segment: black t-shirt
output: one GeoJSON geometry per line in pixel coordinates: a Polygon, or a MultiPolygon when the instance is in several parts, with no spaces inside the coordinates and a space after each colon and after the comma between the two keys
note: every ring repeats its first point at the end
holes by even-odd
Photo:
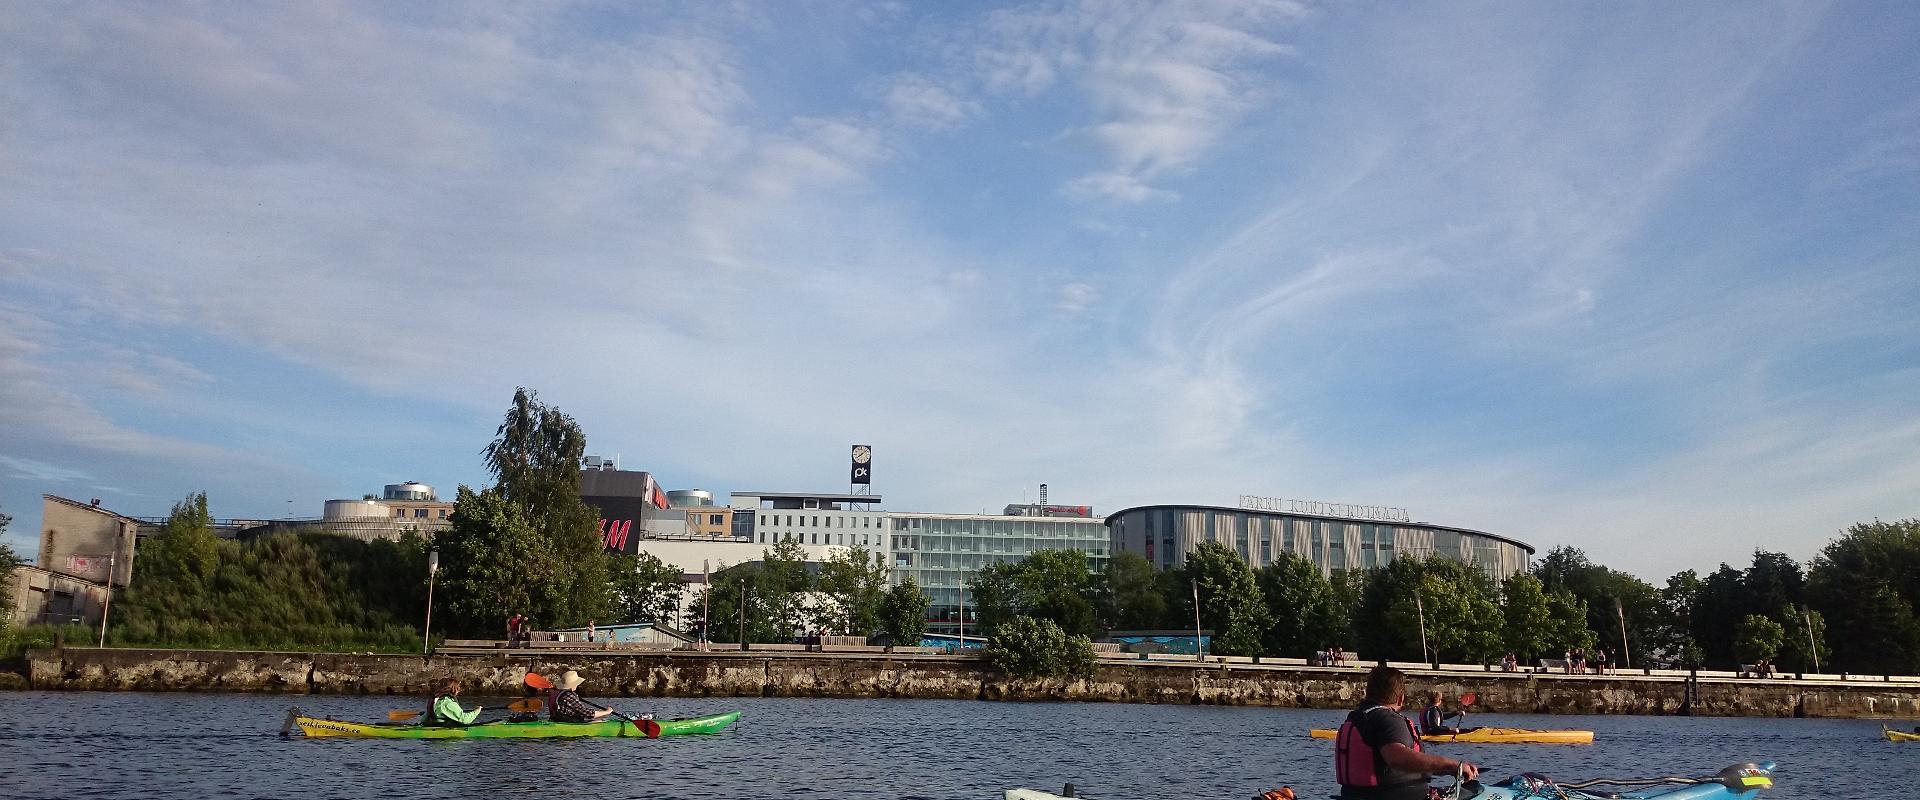
{"type": "Polygon", "coordinates": [[[1428,795],[1427,775],[1392,768],[1379,758],[1377,750],[1393,743],[1399,743],[1411,748],[1417,747],[1417,742],[1405,719],[1390,708],[1380,707],[1364,714],[1357,725],[1359,735],[1364,744],[1376,751],[1375,759],[1381,785],[1377,787],[1342,787],[1341,797],[1350,800],[1424,800],[1428,795]]]}

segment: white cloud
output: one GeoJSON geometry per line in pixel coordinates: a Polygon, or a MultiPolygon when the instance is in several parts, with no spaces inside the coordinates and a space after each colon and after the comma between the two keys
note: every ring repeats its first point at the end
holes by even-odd
{"type": "Polygon", "coordinates": [[[923,75],[907,74],[896,77],[885,91],[885,103],[894,117],[908,124],[938,130],[950,128],[964,123],[982,113],[982,107],[979,102],[962,98],[923,75]]]}
{"type": "Polygon", "coordinates": [[[1055,308],[1068,314],[1080,314],[1096,301],[1098,294],[1097,290],[1091,285],[1083,282],[1071,282],[1061,286],[1055,308]]]}
{"type": "Polygon", "coordinates": [[[1105,197],[1124,202],[1175,197],[1149,184],[1194,166],[1247,112],[1260,106],[1274,92],[1270,80],[1256,68],[1294,53],[1293,47],[1271,40],[1272,33],[1305,17],[1306,7],[1294,2],[1234,3],[1205,1],[1192,2],[1132,3],[1077,3],[1052,11],[1010,10],[989,17],[987,39],[974,52],[974,70],[988,90],[1035,94],[1068,77],[1082,96],[1094,121],[1081,129],[1110,158],[1110,167],[1070,181],[1063,191],[1076,198],[1105,197]]]}
{"type": "Polygon", "coordinates": [[[1128,203],[1141,203],[1151,201],[1168,201],[1177,200],[1179,196],[1176,192],[1155,188],[1128,174],[1116,173],[1094,173],[1076,178],[1062,187],[1062,194],[1076,200],[1087,200],[1102,199],[1128,203]]]}

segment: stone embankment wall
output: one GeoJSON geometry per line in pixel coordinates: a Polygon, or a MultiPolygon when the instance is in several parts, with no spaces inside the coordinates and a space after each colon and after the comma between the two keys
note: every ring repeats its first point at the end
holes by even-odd
{"type": "MultiPolygon", "coordinates": [[[[469,695],[518,695],[528,671],[550,674],[578,669],[599,695],[661,696],[879,697],[1205,704],[1316,708],[1350,708],[1364,692],[1365,667],[1331,668],[1154,661],[1102,661],[1091,680],[1038,681],[1008,679],[974,656],[748,652],[615,654],[381,655],[70,648],[29,653],[29,679],[34,689],[67,690],[210,691],[421,695],[433,679],[460,677],[469,695]]],[[[1480,712],[1583,714],[1676,714],[1686,705],[1687,681],[1675,677],[1530,675],[1411,669],[1415,691],[1435,688],[1453,697],[1472,690],[1480,712]]],[[[1820,717],[1920,716],[1920,683],[1700,679],[1692,714],[1717,716],[1820,717]]]]}

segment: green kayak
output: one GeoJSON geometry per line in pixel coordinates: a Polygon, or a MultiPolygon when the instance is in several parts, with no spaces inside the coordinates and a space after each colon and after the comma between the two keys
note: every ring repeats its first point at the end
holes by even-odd
{"type": "MultiPolygon", "coordinates": [[[[589,723],[561,723],[542,720],[522,722],[496,721],[461,727],[430,727],[408,724],[370,724],[295,715],[294,721],[307,737],[347,737],[409,739],[561,738],[568,737],[622,737],[645,738],[645,734],[625,720],[611,719],[589,723]]],[[[710,716],[656,720],[661,729],[661,737],[718,733],[738,719],[740,712],[735,711],[710,716]]]]}

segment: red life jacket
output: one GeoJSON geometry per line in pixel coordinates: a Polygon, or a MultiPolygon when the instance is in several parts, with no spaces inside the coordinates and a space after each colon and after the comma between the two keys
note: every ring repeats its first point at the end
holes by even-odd
{"type": "MultiPolygon", "coordinates": [[[[1338,730],[1335,749],[1337,782],[1342,786],[1365,787],[1378,787],[1383,785],[1381,778],[1386,766],[1377,749],[1367,744],[1361,736],[1358,723],[1368,714],[1381,710],[1391,710],[1384,706],[1372,706],[1351,713],[1338,730]]],[[[1411,748],[1417,752],[1421,750],[1420,739],[1411,722],[1396,713],[1395,718],[1407,726],[1413,744],[1411,748]]]]}

